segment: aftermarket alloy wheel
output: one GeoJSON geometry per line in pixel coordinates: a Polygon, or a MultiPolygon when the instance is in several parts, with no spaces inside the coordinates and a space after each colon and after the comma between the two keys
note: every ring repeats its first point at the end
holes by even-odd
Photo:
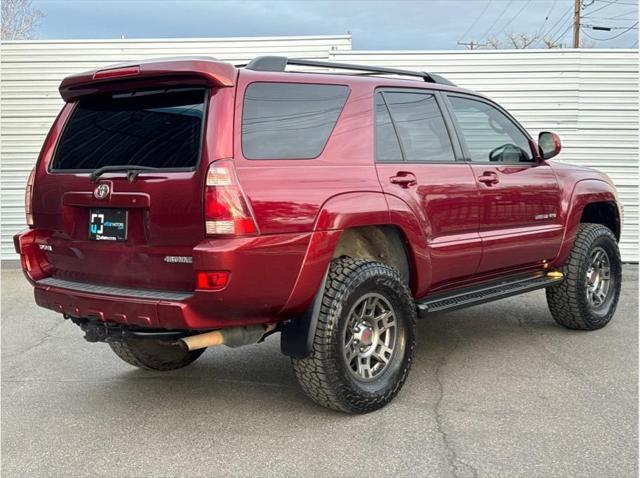
{"type": "Polygon", "coordinates": [[[328,408],[350,413],[366,413],[381,408],[392,400],[402,387],[412,364],[416,337],[416,310],[411,294],[397,271],[379,262],[356,260],[344,257],[333,261],[330,267],[314,336],[311,354],[305,358],[292,358],[295,374],[305,393],[317,403],[328,408]]]}
{"type": "Polygon", "coordinates": [[[356,380],[366,382],[374,380],[386,370],[390,363],[396,349],[398,336],[397,321],[394,309],[386,298],[377,293],[370,293],[363,296],[352,308],[348,316],[346,326],[343,333],[343,353],[348,369],[356,380]]]}
{"type": "Polygon", "coordinates": [[[581,224],[569,257],[562,271],[565,277],[564,282],[546,289],[547,301],[551,312],[557,323],[571,329],[592,330],[601,328],[608,324],[615,312],[620,295],[622,266],[617,242],[611,230],[601,224],[581,224]]]}
{"type": "Polygon", "coordinates": [[[168,371],[178,369],[186,366],[198,359],[206,349],[202,349],[191,351],[186,350],[178,345],[170,343],[147,339],[132,339],[126,341],[110,342],[109,344],[114,353],[121,359],[131,365],[145,369],[159,371],[168,371]]]}

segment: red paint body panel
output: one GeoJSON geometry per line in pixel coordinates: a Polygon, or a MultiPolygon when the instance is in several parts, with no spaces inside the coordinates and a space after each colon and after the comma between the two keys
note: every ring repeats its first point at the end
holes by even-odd
{"type": "Polygon", "coordinates": [[[383,188],[387,194],[404,202],[413,216],[417,219],[419,229],[423,231],[427,238],[430,274],[426,280],[416,282],[416,292],[418,296],[424,295],[430,288],[435,288],[452,280],[472,275],[476,272],[482,251],[478,227],[481,211],[481,206],[476,183],[469,165],[463,162],[448,164],[377,164],[378,175],[383,188]],[[391,183],[390,178],[404,172],[414,174],[418,183],[414,186],[404,186],[391,183]]]}
{"type": "Polygon", "coordinates": [[[374,92],[377,87],[427,88],[442,91],[462,91],[450,86],[395,79],[239,70],[229,64],[203,59],[153,61],[124,65],[95,78],[96,71],[68,77],[59,88],[67,102],[45,141],[36,168],[33,199],[34,228],[15,237],[16,249],[28,263],[27,278],[34,284],[37,304],[78,318],[93,315],[105,320],[145,327],[176,329],[211,329],[284,320],[304,311],[316,295],[344,230],[358,226],[389,225],[396,227],[405,241],[411,273],[411,288],[416,300],[432,293],[542,266],[544,260],[557,267],[565,261],[585,206],[594,201],[616,201],[615,191],[608,178],[593,170],[538,160],[536,164],[524,167],[460,162],[441,164],[416,163],[388,164],[374,162],[374,92]],[[202,84],[211,89],[201,159],[195,170],[178,172],[141,172],[134,182],[127,181],[123,173],[106,173],[94,184],[85,173],[49,172],[49,163],[77,97],[95,92],[202,84]],[[241,138],[244,91],[255,81],[348,85],[350,94],[323,151],[317,158],[305,160],[248,160],[242,155],[241,138]],[[207,169],[213,161],[232,157],[237,176],[258,225],[259,235],[214,238],[204,235],[203,193],[207,169]],[[100,295],[37,284],[46,276],[101,285],[189,292],[191,297],[177,302],[100,295]],[[88,208],[108,206],[127,209],[129,221],[128,240],[117,243],[87,240],[88,208]],[[229,282],[221,291],[196,290],[195,276],[198,271],[230,271],[229,282]],[[96,184],[108,184],[113,192],[105,199],[94,198],[96,184]],[[412,173],[416,184],[399,184],[389,179],[399,174],[412,173]],[[487,171],[497,176],[495,185],[477,181],[487,171]],[[166,256],[190,257],[192,262],[173,263],[164,260],[166,256]]]}
{"type": "Polygon", "coordinates": [[[482,273],[537,264],[541,266],[542,260],[550,260],[557,255],[562,237],[563,229],[559,215],[560,207],[560,191],[553,169],[543,162],[532,166],[506,165],[497,166],[486,164],[471,166],[476,178],[491,172],[496,175],[496,184],[477,183],[482,204],[482,217],[480,223],[479,232],[482,239],[482,258],[477,272],[482,273]]]}

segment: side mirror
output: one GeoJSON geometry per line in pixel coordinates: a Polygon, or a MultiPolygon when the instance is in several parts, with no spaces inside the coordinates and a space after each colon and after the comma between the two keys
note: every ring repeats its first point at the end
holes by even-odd
{"type": "Polygon", "coordinates": [[[561,150],[561,142],[560,138],[557,134],[550,132],[540,132],[538,139],[538,147],[540,155],[544,160],[552,158],[559,154],[561,150]]]}

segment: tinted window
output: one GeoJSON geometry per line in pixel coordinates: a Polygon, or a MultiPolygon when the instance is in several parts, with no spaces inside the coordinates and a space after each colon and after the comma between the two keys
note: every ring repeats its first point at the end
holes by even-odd
{"type": "Polygon", "coordinates": [[[382,96],[379,92],[376,96],[376,159],[379,161],[385,161],[394,162],[403,160],[398,140],[389,112],[382,96]]]}
{"type": "Polygon", "coordinates": [[[348,87],[337,85],[321,85],[286,83],[253,83],[246,89],[242,123],[242,154],[249,159],[308,159],[317,157],[322,151],[328,139],[348,96],[348,87]]]}
{"type": "Polygon", "coordinates": [[[109,165],[140,165],[163,168],[181,168],[194,167],[198,161],[204,109],[205,90],[152,91],[103,95],[81,99],[72,114],[62,136],[51,168],[62,170],[92,170],[109,165]]]}
{"type": "Polygon", "coordinates": [[[449,97],[456,118],[461,129],[472,161],[485,161],[509,163],[530,162],[532,158],[531,149],[528,139],[516,126],[512,121],[496,108],[484,102],[457,97],[449,97]]]}
{"type": "Polygon", "coordinates": [[[395,127],[398,133],[406,161],[454,161],[455,157],[445,123],[435,98],[433,94],[415,93],[385,92],[384,97],[391,113],[395,127]]]}

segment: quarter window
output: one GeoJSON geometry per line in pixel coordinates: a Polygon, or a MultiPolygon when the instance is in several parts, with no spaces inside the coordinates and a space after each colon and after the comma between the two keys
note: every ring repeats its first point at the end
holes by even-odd
{"type": "Polygon", "coordinates": [[[319,156],[325,146],[348,96],[349,90],[347,86],[288,83],[268,83],[261,82],[251,84],[246,90],[244,101],[242,125],[242,154],[248,159],[310,159],[319,156]]]}
{"type": "Polygon", "coordinates": [[[516,126],[512,121],[496,108],[484,102],[465,98],[451,96],[449,98],[455,116],[459,125],[472,161],[485,162],[519,163],[532,161],[531,147],[527,138],[516,126]]]}
{"type": "Polygon", "coordinates": [[[387,107],[381,93],[376,93],[376,160],[382,162],[399,162],[403,161],[402,153],[400,147],[393,123],[387,107]]]}
{"type": "Polygon", "coordinates": [[[415,162],[443,162],[456,161],[450,138],[441,112],[434,95],[430,94],[414,92],[399,92],[394,91],[382,93],[389,108],[394,125],[399,137],[405,160],[415,162]]]}

